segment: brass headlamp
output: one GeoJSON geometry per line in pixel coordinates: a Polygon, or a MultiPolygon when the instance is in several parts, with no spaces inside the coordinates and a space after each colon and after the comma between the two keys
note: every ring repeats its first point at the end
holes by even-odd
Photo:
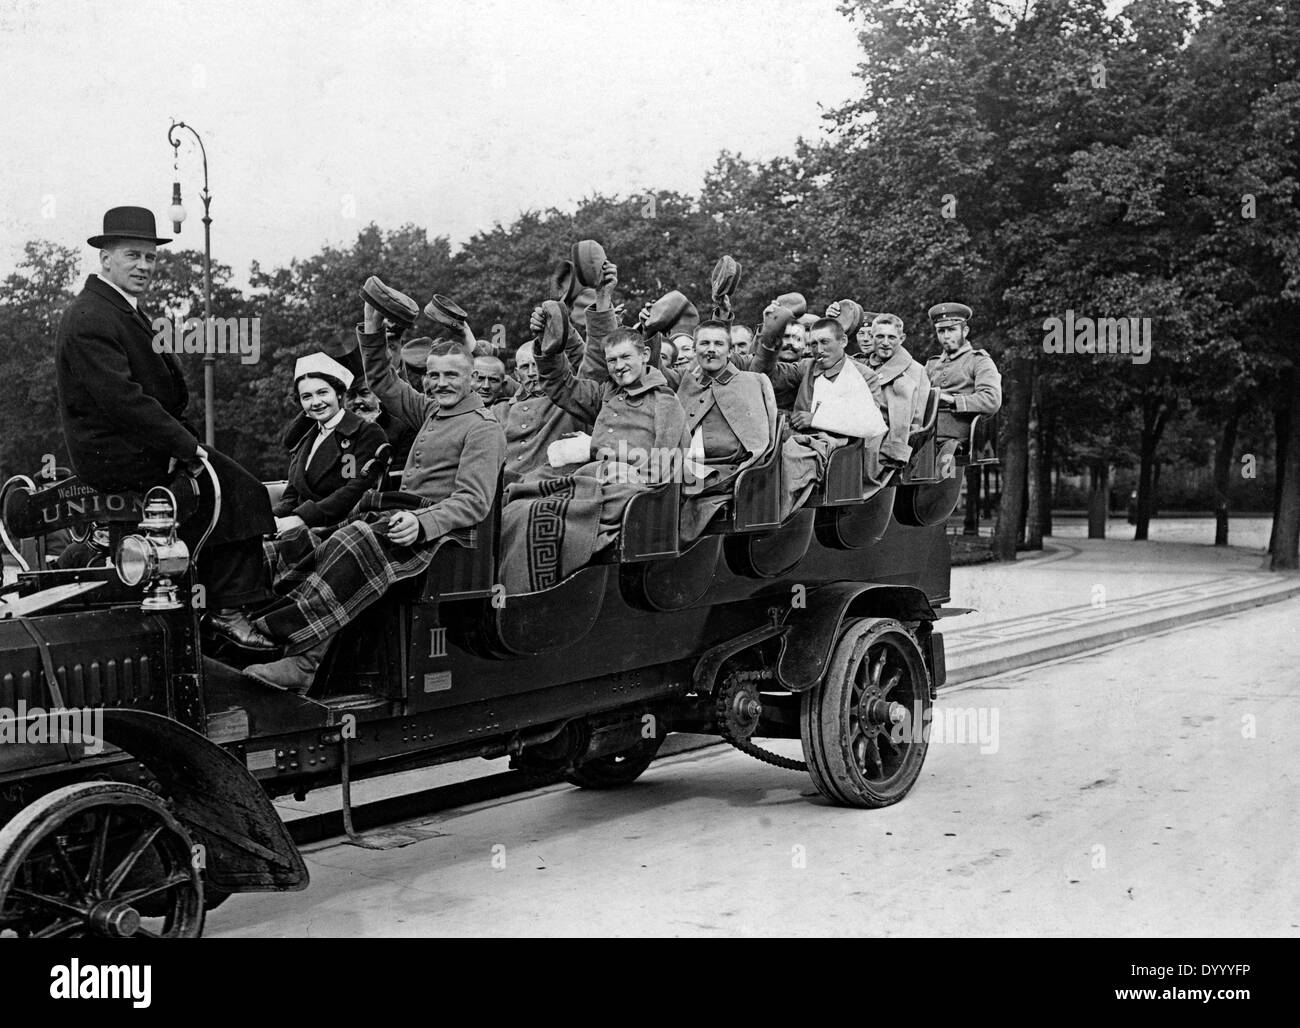
{"type": "Polygon", "coordinates": [[[189,566],[189,552],[185,543],[177,538],[177,502],[174,494],[165,487],[158,486],[149,490],[144,499],[144,516],[139,525],[140,532],[123,538],[117,547],[116,564],[118,577],[126,586],[146,585],[142,608],[146,612],[172,611],[184,608],[173,579],[184,574],[189,566]]]}

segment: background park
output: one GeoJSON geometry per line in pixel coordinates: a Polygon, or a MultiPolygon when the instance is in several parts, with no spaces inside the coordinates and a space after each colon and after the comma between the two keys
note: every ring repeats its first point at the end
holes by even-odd
{"type": "MultiPolygon", "coordinates": [[[[574,206],[525,210],[456,244],[435,225],[369,223],[351,241],[275,266],[230,267],[214,229],[212,314],[260,319],[261,360],[218,359],[216,444],[267,480],[282,477],[288,459],[277,438],[293,411],[291,367],[296,357],[350,332],[360,313],[359,285],[372,273],[424,303],[434,292],[450,295],[469,312],[475,333],[510,352],[527,338],[528,312],[546,296],[551,270],[576,239],[596,238],[617,263],[628,316],[674,287],[706,307],[709,271],[720,254],[732,254],[745,270],[735,301],[738,320],[753,324],[778,293],[801,290],[814,312],[843,297],[904,318],[909,350],[921,361],[938,350],[924,311],[943,299],[972,306],[971,339],[994,355],[1003,375],[999,481],[989,553],[1003,561],[1051,536],[1053,511],[1088,511],[1090,536],[1105,531],[1107,510],[1132,506],[1133,537],[1147,539],[1155,512],[1214,512],[1203,541],[1228,544],[1233,512],[1271,514],[1270,565],[1280,569],[1300,565],[1300,206],[1300,12],[1293,3],[1243,0],[1222,4],[1144,0],[1120,8],[1097,0],[1041,0],[1037,2],[858,1],[840,5],[855,26],[861,50],[855,97],[825,110],[823,129],[785,155],[759,161],[724,149],[695,192],[648,188],[624,195],[590,195],[574,206]],[[1151,319],[1151,360],[1139,365],[1123,354],[1046,353],[1044,322],[1077,317],[1151,319]]],[[[0,375],[10,388],[0,411],[0,476],[34,472],[47,452],[66,463],[57,427],[52,345],[59,314],[93,269],[91,250],[33,237],[0,287],[0,375]]],[[[195,248],[194,217],[185,236],[160,250],[159,270],[144,307],[177,318],[203,314],[203,251],[195,248]]],[[[197,424],[201,422],[201,358],[186,356],[197,424]]],[[[623,146],[636,147],[632,126],[614,126],[623,146]]],[[[412,334],[434,334],[423,317],[412,334]]]]}

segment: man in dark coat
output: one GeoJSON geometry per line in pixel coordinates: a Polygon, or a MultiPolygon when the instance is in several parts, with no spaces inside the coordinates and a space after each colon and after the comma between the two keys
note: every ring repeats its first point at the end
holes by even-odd
{"type": "MultiPolygon", "coordinates": [[[[101,491],[140,491],[166,482],[176,466],[193,467],[206,455],[216,472],[222,489],[221,517],[199,556],[197,575],[205,590],[211,628],[243,645],[261,648],[243,610],[270,595],[260,538],[275,529],[266,488],[242,467],[219,452],[199,446],[196,429],[183,416],[190,397],[179,362],[173,354],[155,349],[156,329],[139,304],[155,269],[157,245],[171,241],[156,237],[153,213],[142,207],[118,207],[106,212],[103,233],[87,241],[100,249],[100,268],[64,313],[56,340],[56,368],[61,421],[74,469],[83,481],[101,491]]],[[[189,519],[179,533],[192,548],[206,526],[189,519]]]]}

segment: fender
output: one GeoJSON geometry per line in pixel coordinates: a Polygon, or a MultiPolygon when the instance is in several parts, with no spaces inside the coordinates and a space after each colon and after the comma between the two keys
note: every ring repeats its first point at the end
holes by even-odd
{"type": "MultiPolygon", "coordinates": [[[[933,621],[937,617],[925,593],[917,587],[875,583],[845,582],[831,584],[808,591],[806,607],[791,609],[784,622],[788,630],[784,636],[776,670],[778,683],[792,692],[804,692],[818,683],[826,672],[834,645],[846,617],[867,615],[889,617],[905,621],[933,621]]],[[[931,660],[931,674],[938,678],[937,668],[931,660]]]]}
{"type": "MultiPolygon", "coordinates": [[[[141,763],[158,779],[175,815],[205,850],[205,881],[228,892],[298,890],[306,888],[310,879],[305,863],[265,791],[238,758],[190,728],[163,715],[142,710],[105,708],[91,712],[96,722],[102,713],[102,728],[96,727],[100,742],[116,747],[141,763]]],[[[39,732],[53,746],[62,746],[68,737],[58,711],[29,715],[22,720],[29,738],[39,732]]]]}

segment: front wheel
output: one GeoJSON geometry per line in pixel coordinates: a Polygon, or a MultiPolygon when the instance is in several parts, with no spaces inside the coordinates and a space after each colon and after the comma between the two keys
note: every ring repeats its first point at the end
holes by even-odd
{"type": "Polygon", "coordinates": [[[92,781],[73,784],[47,793],[19,812],[0,832],[0,934],[10,930],[21,936],[72,938],[99,937],[199,937],[204,921],[204,893],[199,873],[194,866],[190,836],[157,795],[133,785],[92,781]]]}
{"type": "Polygon", "coordinates": [[[914,638],[897,619],[871,618],[846,621],[822,682],[803,694],[800,721],[803,747],[810,774],[819,791],[836,804],[865,808],[885,807],[901,800],[916,781],[925,758],[931,709],[930,682],[923,656],[914,638]]]}

